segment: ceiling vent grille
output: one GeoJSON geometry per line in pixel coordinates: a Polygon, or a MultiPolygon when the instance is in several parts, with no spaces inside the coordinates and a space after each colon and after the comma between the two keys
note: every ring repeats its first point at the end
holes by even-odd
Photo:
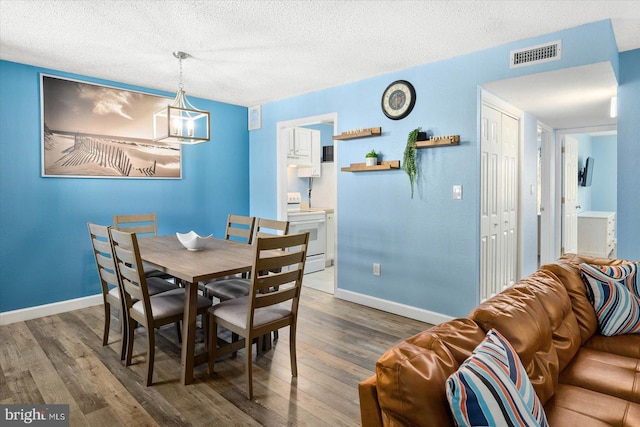
{"type": "Polygon", "coordinates": [[[510,68],[515,68],[553,61],[560,60],[562,56],[562,44],[561,40],[559,40],[542,45],[534,46],[516,50],[510,51],[510,68]]]}

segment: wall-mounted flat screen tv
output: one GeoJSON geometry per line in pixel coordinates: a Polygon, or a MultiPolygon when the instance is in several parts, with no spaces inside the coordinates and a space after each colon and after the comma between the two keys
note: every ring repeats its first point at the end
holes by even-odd
{"type": "Polygon", "coordinates": [[[594,163],[594,159],[588,156],[585,162],[585,166],[582,170],[579,175],[579,185],[584,187],[591,186],[593,171],[594,163]]]}

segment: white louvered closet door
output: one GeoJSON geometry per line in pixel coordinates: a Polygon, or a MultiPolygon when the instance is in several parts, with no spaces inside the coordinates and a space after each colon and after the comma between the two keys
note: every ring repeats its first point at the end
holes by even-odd
{"type": "Polygon", "coordinates": [[[480,297],[481,301],[494,295],[515,282],[517,271],[518,233],[518,165],[519,125],[518,120],[484,104],[482,110],[481,137],[481,198],[480,297]]]}

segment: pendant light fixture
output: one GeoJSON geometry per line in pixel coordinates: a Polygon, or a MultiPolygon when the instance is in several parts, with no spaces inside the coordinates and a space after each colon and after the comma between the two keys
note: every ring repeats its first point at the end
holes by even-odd
{"type": "Polygon", "coordinates": [[[188,53],[177,51],[172,55],[179,60],[180,70],[180,82],[176,96],[172,103],[167,106],[153,115],[153,140],[157,142],[163,142],[185,144],[191,145],[205,142],[210,140],[210,112],[197,109],[189,102],[183,89],[182,76],[182,61],[190,56],[188,53]]]}

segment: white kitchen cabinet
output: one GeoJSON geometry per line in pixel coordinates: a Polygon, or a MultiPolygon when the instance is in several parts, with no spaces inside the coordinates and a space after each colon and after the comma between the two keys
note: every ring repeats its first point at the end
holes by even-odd
{"type": "Polygon", "coordinates": [[[313,149],[313,142],[316,138],[318,142],[317,150],[321,150],[320,145],[320,131],[303,128],[291,128],[286,131],[288,140],[287,163],[288,165],[299,166],[312,166],[313,161],[312,157],[313,149]]]}
{"type": "Polygon", "coordinates": [[[616,213],[604,211],[587,211],[582,213],[578,214],[578,253],[582,255],[603,258],[616,258],[616,213]]]}
{"type": "Polygon", "coordinates": [[[334,232],[335,234],[334,213],[332,212],[327,212],[326,217],[326,247],[325,254],[326,266],[331,266],[334,262],[334,251],[335,239],[334,232]]]}

